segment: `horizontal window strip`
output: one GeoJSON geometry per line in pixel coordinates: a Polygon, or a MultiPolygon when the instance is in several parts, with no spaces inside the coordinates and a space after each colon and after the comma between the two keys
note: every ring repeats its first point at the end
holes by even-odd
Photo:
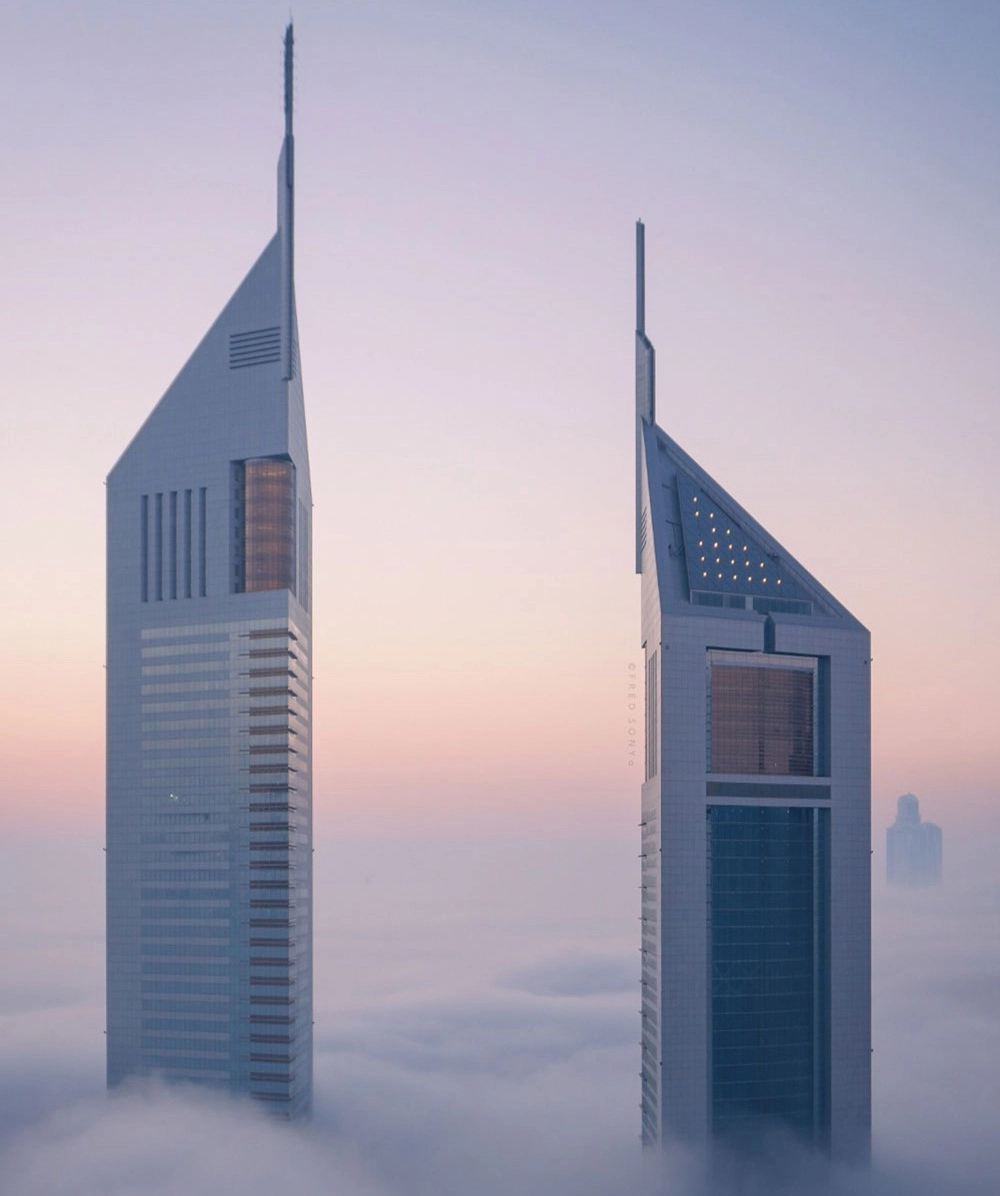
{"type": "Polygon", "coordinates": [[[771,799],[779,801],[784,799],[807,800],[829,800],[831,796],[831,785],[825,784],[763,782],[708,781],[706,785],[706,796],[711,797],[740,797],[756,799],[771,799]]]}
{"type": "Polygon", "coordinates": [[[228,1014],[224,1013],[218,1019],[171,1017],[142,1017],[142,1029],[148,1031],[208,1034],[229,1039],[228,1014]]]}
{"type": "Polygon", "coordinates": [[[144,978],[141,982],[141,993],[146,994],[175,994],[179,996],[188,994],[200,996],[219,995],[229,995],[230,989],[228,982],[187,980],[153,980],[144,978]]]}
{"type": "MultiPolygon", "coordinates": [[[[178,927],[177,933],[184,934],[190,930],[199,934],[216,933],[220,935],[226,934],[231,926],[230,918],[219,916],[228,913],[231,904],[228,900],[224,903],[213,902],[210,908],[202,909],[190,906],[165,906],[147,905],[142,908],[142,920],[162,920],[176,923],[178,927]],[[197,923],[189,928],[187,922],[197,923]],[[205,926],[206,921],[212,925],[205,926]]],[[[169,933],[169,927],[149,928],[149,933],[169,933]]]]}
{"type": "Polygon", "coordinates": [[[183,942],[179,943],[155,941],[145,941],[140,944],[140,955],[154,957],[188,956],[194,958],[225,959],[230,948],[230,941],[226,940],[219,944],[193,943],[183,942]]]}
{"type": "Polygon", "coordinates": [[[222,888],[203,888],[187,887],[183,888],[163,887],[145,887],[140,890],[140,896],[142,900],[189,900],[193,901],[210,900],[218,900],[228,897],[229,885],[222,888]]]}
{"type": "Polygon", "coordinates": [[[203,655],[207,658],[219,658],[220,654],[229,655],[228,639],[214,642],[201,641],[192,643],[180,642],[170,645],[145,646],[141,648],[141,659],[160,658],[167,658],[175,656],[196,655],[203,655]]]}
{"type": "MultiPolygon", "coordinates": [[[[178,1071],[212,1072],[228,1078],[228,1054],[221,1054],[216,1058],[208,1058],[183,1054],[172,1055],[167,1053],[149,1054],[143,1053],[141,1057],[143,1066],[178,1071]]],[[[164,1047],[159,1047],[160,1052],[164,1052],[164,1047]]]]}
{"type": "Polygon", "coordinates": [[[229,963],[186,963],[179,961],[173,961],[166,963],[160,963],[149,961],[142,961],[140,969],[142,975],[147,976],[159,975],[174,976],[180,976],[215,977],[228,975],[230,968],[229,963]]]}
{"type": "Polygon", "coordinates": [[[229,1017],[229,1002],[227,998],[217,998],[212,1001],[201,999],[190,999],[181,994],[177,994],[168,1000],[161,998],[143,998],[140,1002],[140,1010],[145,1013],[161,1013],[179,1016],[187,1014],[218,1014],[227,1024],[229,1017]]]}

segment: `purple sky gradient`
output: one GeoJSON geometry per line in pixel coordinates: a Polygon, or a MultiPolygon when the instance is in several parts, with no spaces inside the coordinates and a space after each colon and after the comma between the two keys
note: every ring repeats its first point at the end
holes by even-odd
{"type": "MultiPolygon", "coordinates": [[[[561,834],[569,817],[595,833],[629,826],[639,799],[625,736],[627,667],[638,658],[638,584],[632,573],[632,224],[647,220],[647,324],[658,353],[659,421],[873,631],[874,823],[881,829],[905,789],[945,828],[1000,827],[996,719],[1000,650],[993,622],[1000,567],[996,528],[1000,285],[999,10],[994,4],[848,3],[837,4],[297,3],[298,307],[315,491],[317,799],[321,832],[364,836],[391,819],[412,834],[561,834]]],[[[103,798],[103,478],[271,234],[280,122],[282,5],[201,0],[158,7],[95,2],[6,5],[0,23],[8,60],[0,81],[5,150],[2,297],[6,382],[2,402],[4,766],[0,821],[99,827],[103,798]]]]}

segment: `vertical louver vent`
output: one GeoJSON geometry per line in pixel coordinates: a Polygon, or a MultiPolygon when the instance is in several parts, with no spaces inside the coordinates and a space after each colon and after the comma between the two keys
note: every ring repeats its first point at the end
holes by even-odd
{"type": "Polygon", "coordinates": [[[141,497],[140,539],[140,594],[142,602],[172,600],[207,595],[207,488],[165,491],[141,497]]]}
{"type": "Polygon", "coordinates": [[[279,362],[280,358],[280,327],[275,327],[231,334],[229,345],[229,367],[234,369],[279,362]]]}

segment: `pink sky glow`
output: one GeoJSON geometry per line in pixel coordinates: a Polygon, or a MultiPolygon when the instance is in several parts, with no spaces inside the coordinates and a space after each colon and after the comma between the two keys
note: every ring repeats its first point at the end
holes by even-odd
{"type": "MultiPolygon", "coordinates": [[[[366,4],[345,12],[311,0],[297,6],[298,304],[315,502],[316,799],[319,834],[375,834],[390,821],[416,833],[629,833],[639,801],[627,740],[629,666],[639,660],[638,582],[632,571],[632,226],[647,221],[647,326],[658,353],[658,421],[872,630],[875,842],[902,791],[918,793],[925,816],[948,827],[1000,829],[996,601],[1000,588],[998,446],[998,109],[996,12],[975,7],[762,5],[366,4]]],[[[183,2],[163,9],[38,4],[0,16],[4,45],[21,47],[0,82],[6,129],[3,449],[2,824],[99,828],[103,815],[103,478],[271,234],[280,122],[280,8],[183,2]]]]}

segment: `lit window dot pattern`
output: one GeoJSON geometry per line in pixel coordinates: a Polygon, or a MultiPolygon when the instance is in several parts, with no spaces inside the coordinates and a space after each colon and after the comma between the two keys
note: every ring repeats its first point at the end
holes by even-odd
{"type": "Polygon", "coordinates": [[[758,597],[765,597],[780,588],[786,600],[811,601],[812,597],[798,581],[784,573],[781,558],[769,553],[769,545],[752,539],[733,517],[735,513],[717,510],[706,494],[688,477],[678,472],[677,481],[685,543],[698,546],[687,555],[688,581],[692,590],[758,597]],[[704,513],[710,522],[700,533],[695,521],[704,513]]]}

